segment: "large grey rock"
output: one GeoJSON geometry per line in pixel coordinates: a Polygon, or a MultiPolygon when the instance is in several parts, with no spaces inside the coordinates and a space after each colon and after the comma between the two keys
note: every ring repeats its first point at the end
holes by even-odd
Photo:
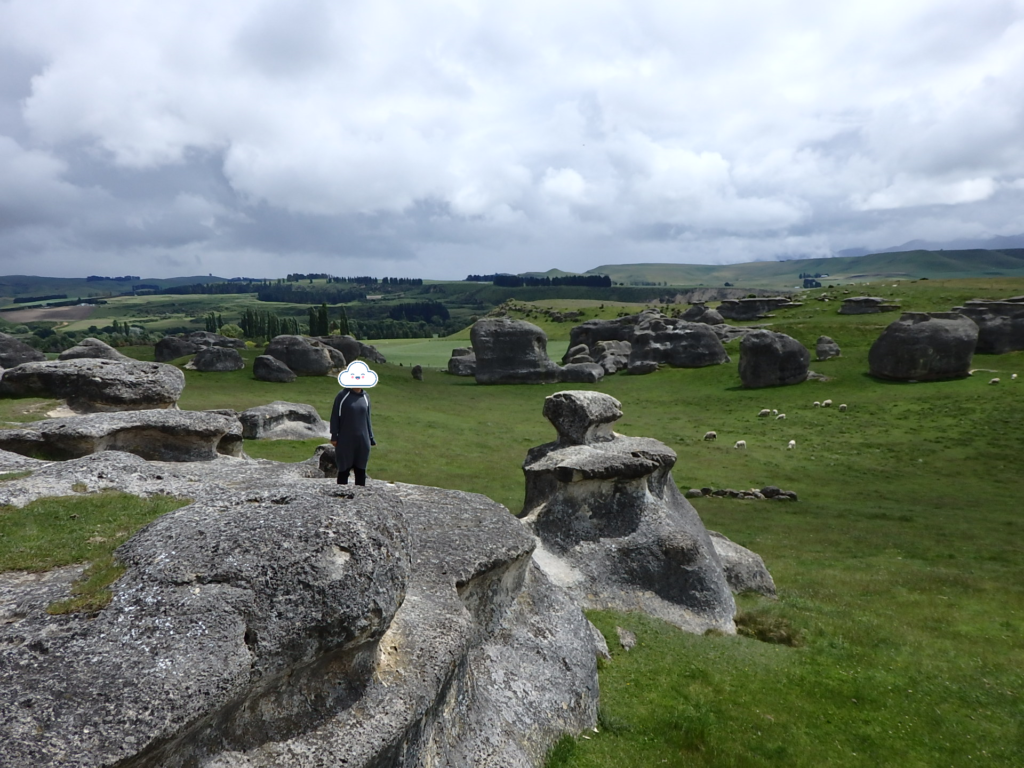
{"type": "Polygon", "coordinates": [[[580,363],[571,363],[564,365],[560,373],[560,381],[567,383],[597,383],[605,376],[605,370],[601,365],[591,362],[582,362],[580,363]]]}
{"type": "Polygon", "coordinates": [[[339,372],[347,367],[346,357],[336,348],[317,339],[311,339],[310,342],[313,346],[324,349],[329,355],[331,362],[331,368],[339,372]]]}
{"type": "Polygon", "coordinates": [[[267,405],[251,408],[240,413],[238,417],[242,425],[242,434],[245,439],[283,439],[301,440],[330,438],[330,427],[320,416],[316,409],[311,405],[281,401],[276,401],[267,405]]]}
{"type": "Polygon", "coordinates": [[[0,449],[32,457],[60,460],[72,459],[104,451],[125,451],[151,460],[182,462],[211,460],[219,455],[240,456],[242,452],[242,429],[237,419],[215,413],[172,410],[136,410],[117,413],[102,413],[38,421],[17,429],[0,430],[0,449]]]}
{"type": "Polygon", "coordinates": [[[868,358],[871,375],[881,378],[906,381],[933,381],[968,376],[980,329],[970,318],[956,312],[932,313],[907,312],[887,327],[870,348],[868,358]]]}
{"type": "Polygon", "coordinates": [[[254,378],[263,381],[283,383],[288,383],[294,381],[297,377],[295,373],[282,362],[276,358],[269,355],[260,355],[255,358],[253,365],[253,374],[254,378]]]}
{"type": "Polygon", "coordinates": [[[299,375],[310,375],[315,376],[328,374],[332,367],[332,359],[326,348],[322,345],[314,345],[307,339],[301,336],[291,335],[278,335],[266,346],[266,354],[275,358],[282,362],[293,372],[299,375]]]}
{"type": "Polygon", "coordinates": [[[718,311],[707,307],[703,304],[695,304],[680,316],[682,320],[689,322],[702,323],[712,325],[716,325],[724,323],[724,318],[718,311]]]}
{"type": "Polygon", "coordinates": [[[872,314],[883,312],[895,311],[900,308],[898,304],[887,304],[883,298],[877,297],[860,296],[845,298],[837,313],[847,315],[872,314]]]}
{"type": "Polygon", "coordinates": [[[751,297],[736,299],[726,299],[721,302],[717,310],[720,317],[730,320],[739,321],[747,321],[771,317],[770,313],[776,310],[799,307],[800,303],[791,301],[788,297],[780,296],[773,297],[751,297]]]}
{"type": "Polygon", "coordinates": [[[733,633],[734,603],[721,562],[696,511],[681,494],[670,476],[677,454],[658,440],[626,437],[613,433],[610,426],[621,414],[620,402],[602,393],[565,391],[550,396],[543,410],[560,435],[557,441],[530,449],[523,467],[526,478],[526,501],[520,517],[540,541],[533,558],[555,583],[564,587],[585,607],[593,609],[641,610],[695,633],[714,628],[733,633]]]}
{"type": "Polygon", "coordinates": [[[961,307],[956,307],[952,310],[968,317],[979,326],[979,334],[975,352],[986,354],[1003,354],[1013,351],[1024,350],[1024,301],[1019,297],[999,301],[969,300],[961,307]]]}
{"type": "Polygon", "coordinates": [[[448,373],[459,376],[474,376],[476,367],[476,358],[471,348],[454,348],[447,365],[448,373]]]}
{"type": "Polygon", "coordinates": [[[156,343],[154,351],[154,358],[156,362],[161,362],[165,363],[185,356],[192,355],[199,351],[203,347],[183,338],[175,336],[166,336],[156,343]]]}
{"type": "Polygon", "coordinates": [[[581,610],[531,563],[532,539],[506,509],[480,495],[382,482],[347,490],[297,473],[311,466],[227,459],[192,465],[151,464],[127,454],[108,453],[38,469],[32,477],[0,484],[0,505],[66,492],[73,482],[93,488],[117,487],[139,494],[186,493],[197,501],[152,523],[118,551],[128,570],[112,587],[113,600],[95,616],[49,616],[45,606],[65,596],[78,571],[61,571],[45,577],[0,574],[0,621],[0,672],[6,700],[31,703],[0,716],[0,764],[38,768],[159,765],[163,768],[318,768],[342,764],[355,768],[448,766],[452,768],[541,766],[548,748],[564,733],[579,733],[597,721],[596,640],[581,610]]]}
{"type": "Polygon", "coordinates": [[[62,352],[58,355],[58,360],[64,360],[88,358],[94,358],[112,360],[124,360],[129,358],[99,339],[88,337],[81,340],[77,345],[62,352]]]}
{"type": "Polygon", "coordinates": [[[547,337],[542,329],[528,322],[506,318],[486,318],[477,321],[471,328],[471,340],[476,359],[475,376],[477,382],[483,384],[553,383],[560,380],[561,368],[547,357],[547,337]]]}
{"type": "Polygon", "coordinates": [[[827,336],[820,336],[816,343],[816,353],[818,361],[823,361],[841,356],[841,350],[837,342],[827,336]]]}
{"type": "Polygon", "coordinates": [[[777,596],[775,583],[762,558],[750,550],[732,541],[719,532],[709,530],[708,534],[723,566],[728,583],[734,594],[753,592],[772,598],[777,596]]]}
{"type": "Polygon", "coordinates": [[[0,383],[0,395],[20,397],[30,396],[66,399],[68,406],[76,412],[85,413],[104,411],[137,410],[174,407],[185,385],[183,372],[170,365],[137,361],[126,358],[122,360],[83,359],[60,361],[28,362],[5,371],[0,383]]]}
{"type": "Polygon", "coordinates": [[[744,387],[753,388],[780,386],[800,383],[807,379],[810,359],[810,353],[804,346],[790,336],[765,330],[757,330],[747,334],[740,340],[740,357],[738,369],[744,387]]]}
{"type": "Polygon", "coordinates": [[[656,311],[644,311],[640,316],[634,330],[628,364],[631,374],[634,368],[645,363],[659,363],[681,368],[697,368],[729,362],[729,357],[717,335],[709,325],[668,318],[656,311]]]}
{"type": "Polygon", "coordinates": [[[609,320],[601,319],[588,320],[572,328],[570,335],[569,345],[570,349],[583,345],[592,350],[601,341],[631,341],[639,314],[609,320]]]}
{"type": "Polygon", "coordinates": [[[230,372],[244,368],[244,361],[236,349],[216,346],[211,346],[199,350],[193,358],[185,367],[189,369],[204,372],[230,372]]]}
{"type": "Polygon", "coordinates": [[[358,358],[375,363],[386,363],[386,359],[374,346],[363,343],[351,336],[334,335],[328,336],[315,337],[321,342],[341,352],[347,362],[351,362],[358,358]]]}
{"type": "Polygon", "coordinates": [[[0,368],[5,369],[12,368],[26,362],[46,360],[45,354],[14,337],[4,333],[0,333],[0,368]]]}
{"type": "Polygon", "coordinates": [[[206,331],[194,331],[187,335],[187,340],[200,347],[209,347],[213,346],[218,347],[238,349],[245,349],[245,341],[242,339],[237,339],[206,331]]]}

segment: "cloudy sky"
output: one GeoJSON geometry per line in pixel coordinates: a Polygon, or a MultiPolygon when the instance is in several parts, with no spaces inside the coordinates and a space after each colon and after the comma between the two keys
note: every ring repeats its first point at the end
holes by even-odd
{"type": "Polygon", "coordinates": [[[818,0],[543,2],[280,0],[0,0],[0,272],[73,276],[89,274],[280,276],[292,270],[459,279],[469,272],[590,269],[601,264],[652,261],[715,263],[829,254],[851,247],[882,248],[918,238],[937,241],[1024,233],[1024,0],[894,0],[829,3],[818,0]]]}

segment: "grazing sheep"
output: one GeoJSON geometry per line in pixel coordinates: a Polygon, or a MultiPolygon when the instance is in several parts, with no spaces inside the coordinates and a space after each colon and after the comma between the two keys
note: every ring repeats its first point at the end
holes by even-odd
{"type": "Polygon", "coordinates": [[[770,415],[771,413],[772,412],[768,409],[763,409],[758,413],[758,417],[766,417],[770,415]]]}
{"type": "Polygon", "coordinates": [[[813,402],[813,407],[820,407],[821,405],[822,404],[818,401],[814,401],[816,402],[813,402]]]}
{"type": "Polygon", "coordinates": [[[786,419],[786,414],[782,413],[776,416],[776,420],[782,420],[786,419]]]}
{"type": "Polygon", "coordinates": [[[1013,380],[1017,379],[1018,375],[1018,374],[1015,373],[1011,375],[1011,379],[1013,380]]]}
{"type": "Polygon", "coordinates": [[[794,449],[796,446],[796,441],[794,440],[790,440],[787,445],[787,449],[794,449]]]}
{"type": "Polygon", "coordinates": [[[779,412],[777,409],[772,409],[772,415],[773,415],[777,416],[779,412]]]}
{"type": "Polygon", "coordinates": [[[837,409],[841,412],[845,412],[847,409],[847,404],[840,404],[837,409]]]}
{"type": "Polygon", "coordinates": [[[824,408],[831,407],[833,403],[831,399],[827,399],[822,402],[822,407],[824,408]]]}
{"type": "Polygon", "coordinates": [[[717,433],[714,431],[709,431],[705,433],[703,440],[708,441],[712,441],[717,439],[717,433]]]}
{"type": "Polygon", "coordinates": [[[997,377],[990,379],[989,384],[991,385],[1000,383],[1000,379],[997,377]]]}
{"type": "Polygon", "coordinates": [[[736,449],[746,449],[747,445],[745,440],[738,440],[734,445],[735,450],[736,449]]]}

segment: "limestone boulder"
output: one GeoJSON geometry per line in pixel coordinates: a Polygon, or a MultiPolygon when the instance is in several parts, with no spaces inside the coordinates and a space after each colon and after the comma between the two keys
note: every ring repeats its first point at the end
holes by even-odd
{"type": "Polygon", "coordinates": [[[968,375],[979,334],[979,326],[963,314],[953,312],[933,313],[908,312],[887,327],[870,348],[868,359],[871,374],[879,378],[904,381],[932,381],[960,378],[968,375]]]}
{"type": "Polygon", "coordinates": [[[736,299],[724,299],[720,304],[717,311],[722,320],[747,321],[770,317],[772,312],[781,309],[787,309],[801,306],[800,302],[792,302],[788,297],[782,296],[774,297],[748,297],[736,299]]]}
{"type": "Polygon", "coordinates": [[[597,383],[605,376],[605,370],[602,366],[592,362],[581,362],[579,363],[570,363],[563,366],[560,375],[560,381],[567,383],[597,383]]]}
{"type": "Polygon", "coordinates": [[[631,373],[634,367],[642,363],[664,364],[680,368],[696,368],[722,364],[729,361],[729,356],[714,330],[709,325],[667,318],[659,313],[644,312],[635,327],[628,362],[631,373]]]}
{"type": "Polygon", "coordinates": [[[64,399],[72,410],[81,413],[129,410],[144,410],[174,407],[185,385],[184,374],[174,366],[125,359],[116,361],[84,358],[76,360],[28,362],[6,371],[0,383],[0,394],[17,397],[31,396],[64,399]]]}
{"type": "Polygon", "coordinates": [[[823,361],[841,356],[841,350],[837,342],[827,336],[821,336],[817,339],[816,346],[816,355],[818,361],[823,361]]]}
{"type": "Polygon", "coordinates": [[[471,338],[474,354],[476,358],[475,379],[479,384],[506,384],[553,383],[560,380],[561,368],[547,357],[547,336],[542,329],[528,322],[506,318],[487,318],[476,321],[471,329],[471,338]]]}
{"type": "Polygon", "coordinates": [[[195,331],[187,335],[187,340],[199,347],[220,347],[238,349],[245,349],[245,341],[242,339],[237,339],[228,337],[208,331],[195,331]]]}
{"type": "Polygon", "coordinates": [[[810,359],[810,353],[804,346],[790,336],[766,330],[758,330],[746,334],[740,342],[740,357],[738,369],[744,387],[757,388],[790,385],[802,382],[807,379],[810,359]]]}
{"type": "Polygon", "coordinates": [[[878,297],[861,296],[844,298],[838,313],[846,315],[873,314],[899,310],[899,304],[894,304],[886,303],[885,299],[878,297]]]}
{"type": "Polygon", "coordinates": [[[189,369],[204,372],[229,372],[244,368],[244,361],[237,349],[225,347],[212,346],[200,349],[185,367],[189,369]]]}
{"type": "Polygon", "coordinates": [[[702,323],[710,325],[717,325],[725,322],[724,317],[716,310],[707,307],[703,304],[696,304],[681,315],[681,319],[688,322],[702,323]]]}
{"type": "Polygon", "coordinates": [[[282,362],[276,358],[269,355],[261,355],[256,357],[253,363],[253,376],[258,380],[271,382],[286,383],[294,381],[297,377],[295,373],[282,362]]]}
{"type": "Polygon", "coordinates": [[[325,439],[330,437],[329,425],[322,419],[316,409],[311,405],[281,401],[276,401],[267,405],[251,408],[240,413],[238,417],[242,425],[242,434],[245,439],[288,439],[292,440],[325,439]]]}
{"type": "Polygon", "coordinates": [[[0,333],[0,368],[5,369],[12,368],[26,362],[41,361],[46,359],[45,354],[14,337],[4,333],[0,333]]]}
{"type": "Polygon", "coordinates": [[[979,335],[975,351],[984,354],[1003,354],[1014,351],[1024,350],[1024,301],[1019,296],[999,301],[971,300],[953,310],[969,318],[979,326],[979,335]]]}
{"type": "Polygon", "coordinates": [[[415,365],[411,370],[411,374],[413,379],[419,381],[423,381],[423,370],[421,365],[415,365]]]}
{"type": "Polygon", "coordinates": [[[349,335],[317,336],[318,340],[342,353],[346,361],[350,363],[358,358],[372,363],[386,363],[386,358],[374,346],[363,343],[349,335]]]}
{"type": "Polygon", "coordinates": [[[640,610],[699,634],[711,628],[732,633],[735,605],[721,562],[698,514],[674,484],[671,472],[677,454],[655,439],[627,437],[613,433],[612,424],[622,415],[620,402],[602,393],[565,391],[546,398],[544,412],[559,434],[556,441],[530,449],[523,467],[526,478],[526,500],[520,517],[539,542],[533,557],[550,579],[567,589],[580,604],[589,609],[640,610]]]}
{"type": "Polygon", "coordinates": [[[304,337],[293,335],[278,335],[266,346],[266,354],[282,362],[294,373],[298,375],[320,376],[328,373],[333,366],[332,357],[323,345],[315,345],[304,337]]]}
{"type": "Polygon", "coordinates": [[[156,343],[154,351],[154,358],[156,362],[166,363],[189,355],[193,355],[201,349],[201,346],[183,338],[175,336],[167,336],[156,343]]]}
{"type": "Polygon", "coordinates": [[[170,410],[136,410],[116,413],[101,413],[33,422],[17,429],[0,430],[0,449],[32,457],[63,461],[105,451],[124,451],[149,460],[178,462],[209,461],[221,455],[242,456],[242,428],[237,419],[217,413],[170,410]]]}
{"type": "Polygon", "coordinates": [[[77,345],[62,352],[58,356],[57,360],[64,360],[88,358],[94,358],[112,360],[125,360],[129,358],[99,339],[88,337],[80,341],[77,345]]]}
{"type": "Polygon", "coordinates": [[[455,348],[452,351],[447,367],[449,373],[458,376],[475,376],[476,358],[472,348],[455,348]]]}
{"type": "Polygon", "coordinates": [[[777,597],[775,583],[762,558],[750,550],[732,541],[722,534],[715,531],[708,531],[713,545],[723,566],[728,583],[734,594],[753,592],[772,598],[777,597]]]}
{"type": "Polygon", "coordinates": [[[572,328],[570,332],[570,350],[581,344],[592,350],[600,341],[631,341],[639,315],[631,315],[620,318],[612,319],[596,319],[588,320],[572,328]]]}

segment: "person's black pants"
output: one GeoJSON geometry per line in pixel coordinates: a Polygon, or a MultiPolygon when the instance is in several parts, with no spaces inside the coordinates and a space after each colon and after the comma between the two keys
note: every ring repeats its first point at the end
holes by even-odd
{"type": "Polygon", "coordinates": [[[354,470],[355,476],[355,485],[364,486],[366,485],[366,468],[351,467],[343,470],[339,469],[337,480],[337,484],[348,484],[348,481],[350,470],[354,470]]]}

